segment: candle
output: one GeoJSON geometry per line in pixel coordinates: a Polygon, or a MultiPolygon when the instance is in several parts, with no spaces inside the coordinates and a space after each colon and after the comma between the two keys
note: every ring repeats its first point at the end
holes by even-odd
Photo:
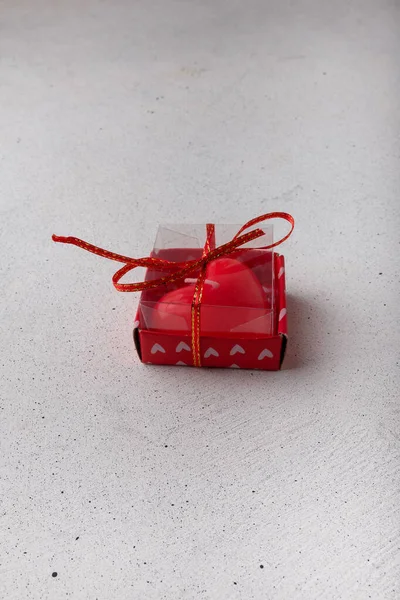
{"type": "MultiPolygon", "coordinates": [[[[229,336],[230,333],[249,333],[272,334],[273,320],[272,316],[271,295],[267,295],[260,282],[249,267],[238,260],[229,257],[225,257],[214,260],[207,265],[201,305],[201,336],[217,334],[229,336]]],[[[167,293],[155,304],[150,311],[146,309],[148,328],[152,329],[184,332],[188,334],[191,330],[191,308],[195,287],[196,280],[188,278],[180,288],[167,293]]]]}

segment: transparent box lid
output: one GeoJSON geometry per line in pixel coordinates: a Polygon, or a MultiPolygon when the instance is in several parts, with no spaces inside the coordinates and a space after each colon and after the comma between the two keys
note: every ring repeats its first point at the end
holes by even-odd
{"type": "MultiPolygon", "coordinates": [[[[274,334],[274,311],[275,299],[274,284],[273,251],[262,248],[273,243],[273,225],[264,225],[262,229],[264,235],[244,245],[230,253],[208,263],[201,302],[201,336],[225,336],[229,337],[259,334],[263,336],[274,334]]],[[[182,280],[166,284],[143,292],[140,303],[140,322],[143,329],[156,330],[173,333],[190,334],[192,322],[192,303],[199,271],[190,274],[182,280]]],[[[201,258],[206,240],[206,225],[167,225],[159,227],[152,255],[164,259],[177,263],[201,258]]],[[[215,238],[212,242],[217,247],[231,240],[240,229],[240,225],[215,225],[215,238]]],[[[146,274],[146,281],[165,276],[165,272],[149,269],[146,274]]]]}

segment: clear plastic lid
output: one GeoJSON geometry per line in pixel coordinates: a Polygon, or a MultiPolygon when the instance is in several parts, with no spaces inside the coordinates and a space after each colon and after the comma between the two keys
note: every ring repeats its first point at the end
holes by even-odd
{"type": "MultiPolygon", "coordinates": [[[[262,248],[273,243],[273,225],[262,226],[264,235],[244,245],[230,253],[208,263],[201,301],[201,335],[206,336],[218,335],[230,336],[251,334],[270,335],[274,334],[274,292],[273,251],[262,248]]],[[[140,315],[141,325],[143,329],[166,331],[173,333],[190,333],[192,325],[192,303],[199,272],[193,272],[183,279],[143,292],[140,303],[140,315]]],[[[206,239],[206,225],[168,225],[159,228],[152,256],[175,262],[181,262],[201,258],[206,239]]],[[[215,225],[215,245],[219,246],[231,240],[240,229],[240,225],[215,225]]],[[[166,273],[151,269],[146,273],[146,281],[164,277],[166,273]]]]}

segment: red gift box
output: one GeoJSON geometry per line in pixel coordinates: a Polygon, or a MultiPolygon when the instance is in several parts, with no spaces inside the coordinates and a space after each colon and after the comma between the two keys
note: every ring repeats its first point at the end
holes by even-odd
{"type": "MultiPolygon", "coordinates": [[[[203,367],[222,367],[269,370],[280,370],[285,352],[287,340],[287,326],[284,257],[274,252],[274,273],[277,286],[276,291],[275,330],[273,334],[262,332],[251,334],[238,334],[228,337],[223,335],[201,336],[200,344],[203,367]]],[[[141,361],[146,364],[189,366],[194,366],[191,345],[191,334],[146,329],[141,326],[141,307],[139,306],[133,332],[136,349],[141,361]]]]}
{"type": "Polygon", "coordinates": [[[56,241],[73,244],[102,256],[125,264],[113,277],[114,286],[120,291],[142,291],[134,327],[134,342],[141,361],[148,364],[239,368],[269,370],[280,370],[284,356],[287,340],[287,326],[284,257],[271,250],[287,239],[294,228],[293,218],[285,213],[271,213],[254,219],[239,229],[234,226],[172,226],[160,228],[153,251],[148,258],[137,259],[115,254],[74,238],[52,237],[56,241]],[[278,242],[272,243],[272,229],[270,225],[248,231],[253,225],[274,218],[283,218],[291,224],[291,231],[278,242]],[[147,267],[145,281],[136,283],[120,283],[122,277],[138,266],[147,267]]]}

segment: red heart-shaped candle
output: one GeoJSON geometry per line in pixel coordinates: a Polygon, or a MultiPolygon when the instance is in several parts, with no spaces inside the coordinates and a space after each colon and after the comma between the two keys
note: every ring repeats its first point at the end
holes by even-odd
{"type": "MultiPolygon", "coordinates": [[[[207,267],[201,305],[201,335],[227,334],[231,332],[272,334],[272,309],[271,302],[259,281],[248,266],[235,259],[225,257],[212,261],[207,267]]],[[[195,288],[195,279],[190,281],[178,289],[168,292],[154,305],[150,311],[145,308],[147,325],[149,329],[167,330],[171,332],[181,331],[189,334],[191,330],[191,306],[195,288]]]]}

